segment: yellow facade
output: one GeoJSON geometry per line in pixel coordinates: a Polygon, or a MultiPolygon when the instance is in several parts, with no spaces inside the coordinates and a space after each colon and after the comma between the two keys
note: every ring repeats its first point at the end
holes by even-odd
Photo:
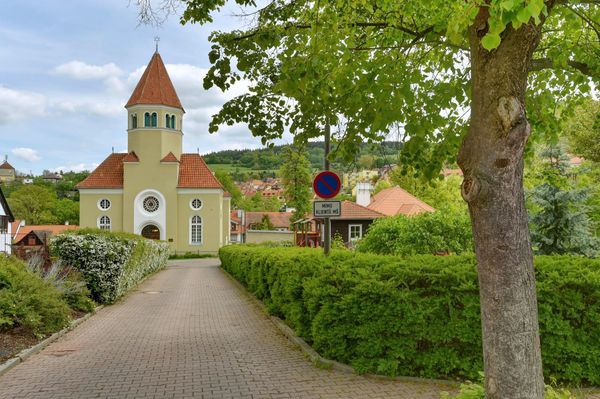
{"type": "MultiPolygon", "coordinates": [[[[80,227],[95,227],[144,235],[149,238],[157,238],[169,242],[174,252],[183,253],[187,252],[215,254],[221,246],[228,244],[230,224],[230,201],[216,180],[208,187],[183,188],[178,185],[182,164],[182,130],[183,109],[166,105],[146,104],[135,104],[127,107],[128,154],[114,154],[105,161],[122,167],[122,187],[101,187],[102,183],[83,183],[80,187],[80,227]],[[156,114],[156,126],[146,126],[145,114],[156,114]],[[167,114],[170,118],[170,124],[174,121],[174,125],[166,126],[167,114]],[[108,219],[102,217],[109,217],[110,226],[106,226],[108,219]]],[[[89,178],[92,182],[97,170],[108,168],[102,164],[89,178]]]]}

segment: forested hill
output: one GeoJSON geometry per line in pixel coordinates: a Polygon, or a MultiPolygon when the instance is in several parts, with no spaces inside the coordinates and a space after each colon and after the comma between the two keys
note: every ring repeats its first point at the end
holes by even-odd
{"type": "MultiPolygon", "coordinates": [[[[275,170],[279,169],[285,159],[280,156],[285,146],[275,146],[270,148],[235,150],[227,150],[209,153],[202,156],[207,164],[231,165],[231,167],[238,167],[256,170],[275,170]]],[[[376,144],[362,144],[360,153],[356,158],[354,163],[342,167],[342,165],[333,165],[340,169],[368,169],[381,167],[387,164],[391,164],[396,163],[398,153],[402,145],[400,142],[387,141],[376,144]]],[[[313,168],[318,169],[322,166],[324,155],[324,142],[310,142],[307,146],[308,156],[313,168]]]]}

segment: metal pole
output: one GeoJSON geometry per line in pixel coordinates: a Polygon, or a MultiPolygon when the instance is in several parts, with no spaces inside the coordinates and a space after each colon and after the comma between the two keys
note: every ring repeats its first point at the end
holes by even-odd
{"type": "MultiPolygon", "coordinates": [[[[329,172],[330,168],[330,163],[328,158],[330,150],[330,139],[331,129],[329,124],[325,124],[325,131],[324,144],[325,148],[324,163],[324,170],[329,172]]],[[[329,255],[331,247],[331,227],[330,218],[324,218],[324,252],[325,256],[329,255]]]]}

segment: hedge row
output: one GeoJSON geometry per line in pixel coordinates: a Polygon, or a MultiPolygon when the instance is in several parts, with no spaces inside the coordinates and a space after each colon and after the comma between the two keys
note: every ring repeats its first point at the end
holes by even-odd
{"type": "Polygon", "coordinates": [[[92,229],[83,229],[55,236],[51,242],[52,253],[57,256],[62,262],[75,268],[83,275],[94,299],[101,303],[112,303],[142,280],[147,275],[165,267],[169,254],[169,247],[167,243],[156,241],[148,240],[132,234],[120,233],[110,233],[92,229]]]}
{"type": "MultiPolygon", "coordinates": [[[[265,248],[247,245],[223,247],[220,252],[222,267],[240,281],[255,295],[264,302],[272,313],[282,318],[322,355],[351,365],[359,372],[438,378],[465,378],[476,379],[483,368],[478,285],[475,260],[472,255],[441,257],[424,255],[405,258],[334,251],[328,259],[313,249],[285,248],[265,248]]],[[[544,370],[546,377],[573,384],[600,384],[600,261],[574,257],[539,257],[535,259],[544,370]]]]}
{"type": "Polygon", "coordinates": [[[16,327],[27,329],[37,335],[42,336],[59,330],[68,324],[70,317],[70,309],[62,295],[50,282],[45,281],[38,275],[29,271],[24,263],[14,258],[0,254],[0,330],[16,327]]]}

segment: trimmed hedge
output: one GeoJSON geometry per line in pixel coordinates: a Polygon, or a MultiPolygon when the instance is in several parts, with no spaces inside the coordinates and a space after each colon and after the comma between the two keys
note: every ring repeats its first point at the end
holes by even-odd
{"type": "Polygon", "coordinates": [[[82,274],[93,297],[99,303],[112,303],[141,281],[147,275],[165,267],[169,254],[169,245],[164,242],[149,240],[136,235],[123,233],[113,233],[92,229],[82,229],[55,236],[51,242],[52,253],[57,256],[65,264],[72,266],[82,274]]]}
{"type": "Polygon", "coordinates": [[[29,271],[24,263],[12,257],[6,257],[0,253],[0,330],[19,327],[30,330],[34,334],[42,336],[59,330],[67,325],[70,319],[70,310],[61,293],[49,282],[45,281],[38,275],[29,271]]]}
{"type": "MultiPolygon", "coordinates": [[[[334,251],[328,259],[319,250],[295,248],[265,248],[247,245],[222,247],[219,254],[224,268],[267,305],[269,311],[283,319],[322,355],[351,365],[359,372],[437,378],[465,378],[476,379],[483,368],[478,283],[475,260],[472,255],[440,257],[425,255],[403,258],[391,256],[359,254],[347,251],[334,251]]],[[[600,384],[600,261],[576,257],[539,257],[535,258],[544,372],[547,378],[574,384],[600,384]]]]}

